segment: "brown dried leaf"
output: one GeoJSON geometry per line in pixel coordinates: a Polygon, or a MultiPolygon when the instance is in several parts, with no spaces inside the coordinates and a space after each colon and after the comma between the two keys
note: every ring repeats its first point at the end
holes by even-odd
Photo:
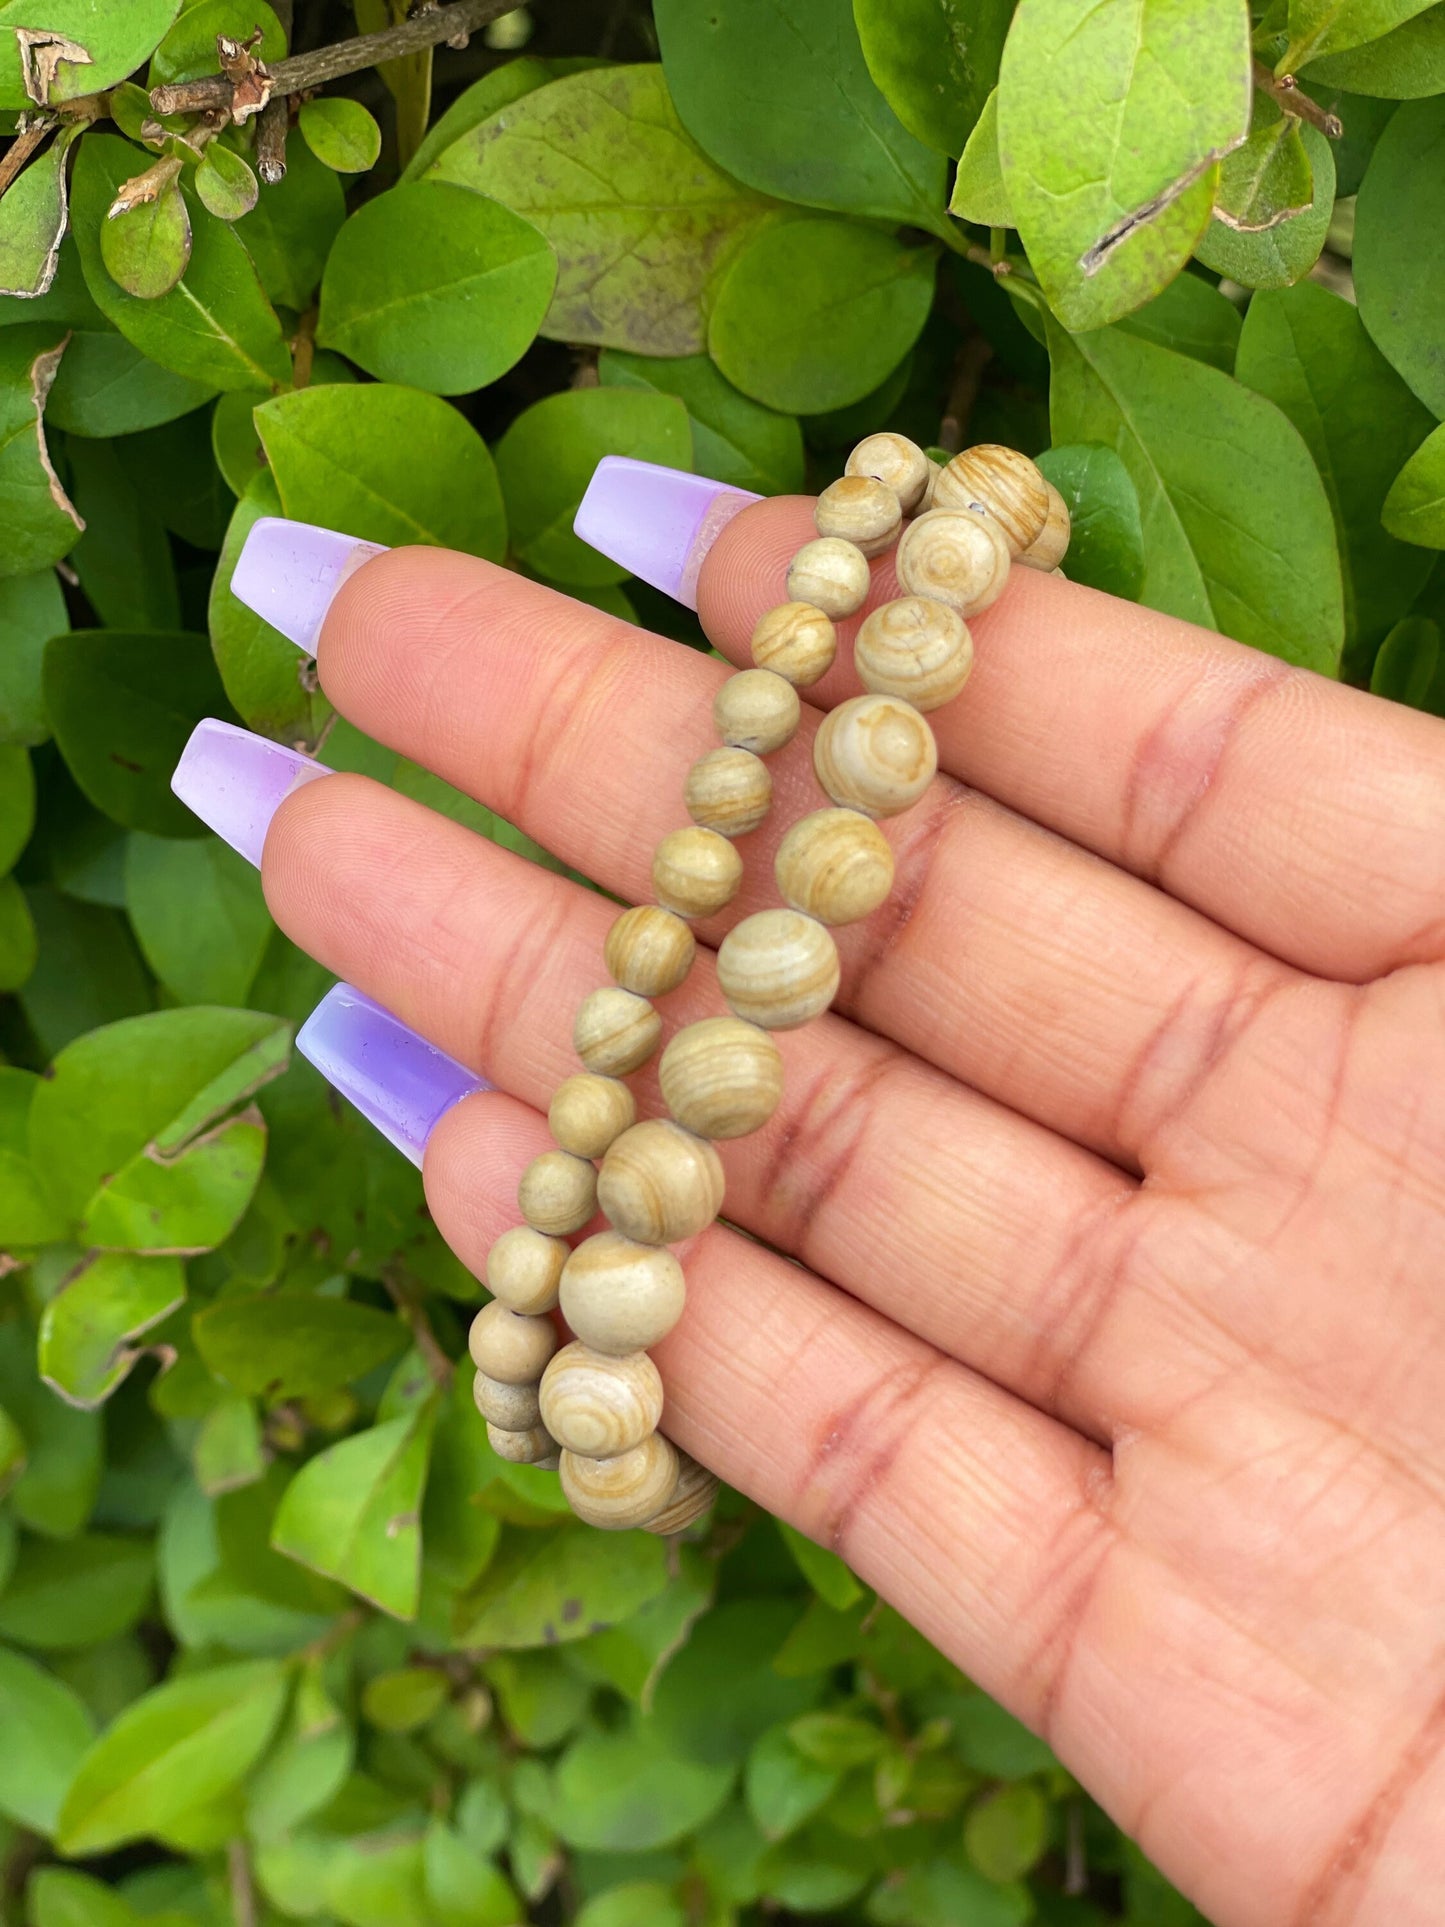
{"type": "Polygon", "coordinates": [[[50,93],[60,61],[65,61],[78,65],[92,65],[92,56],[84,46],[53,30],[18,27],[14,30],[19,47],[23,83],[30,98],[41,107],[50,105],[50,93]]]}

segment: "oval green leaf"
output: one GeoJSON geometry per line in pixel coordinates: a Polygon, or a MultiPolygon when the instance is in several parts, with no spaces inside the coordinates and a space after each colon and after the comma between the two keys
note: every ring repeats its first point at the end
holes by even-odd
{"type": "Polygon", "coordinates": [[[68,629],[69,619],[58,578],[52,570],[0,579],[0,743],[36,745],[50,735],[41,685],[44,647],[49,638],[68,629]]]}
{"type": "Polygon", "coordinates": [[[1421,246],[1422,237],[1445,233],[1445,96],[1403,104],[1381,135],[1357,197],[1353,260],[1354,278],[1361,319],[1386,358],[1437,418],[1445,416],[1445,331],[1439,324],[1445,309],[1445,248],[1421,246]]]}
{"type": "Polygon", "coordinates": [[[208,211],[223,221],[232,222],[244,217],[256,206],[259,191],[257,179],[250,166],[240,154],[218,142],[208,144],[193,180],[196,192],[208,211]]]}
{"type": "Polygon", "coordinates": [[[0,576],[25,575],[50,566],[72,550],[85,524],[62,486],[50,457],[43,420],[47,397],[65,352],[66,332],[49,323],[0,331],[0,521],[6,536],[0,547],[0,576]]]}
{"type": "Polygon", "coordinates": [[[11,1578],[0,1599],[0,1637],[43,1651],[75,1650],[115,1637],[135,1624],[151,1596],[155,1563],[152,1542],[146,1538],[94,1532],[65,1541],[25,1540],[11,1578]]]}
{"type": "Polygon", "coordinates": [[[1445,424],[1441,424],[1416,451],[1392,483],[1384,503],[1382,519],[1387,531],[1401,540],[1433,549],[1445,548],[1445,424]]]}
{"type": "Polygon", "coordinates": [[[60,1810],[78,1767],[91,1742],[95,1727],[77,1693],[36,1663],[10,1650],[0,1647],[0,1726],[7,1738],[0,1752],[0,1815],[50,1838],[55,1834],[60,1810]]]}
{"type": "Polygon", "coordinates": [[[121,289],[140,300],[156,300],[176,287],[186,270],[192,252],[192,230],[188,209],[176,180],[171,180],[155,196],[119,213],[109,212],[100,230],[100,252],[108,273],[121,289]]]}
{"type": "Polygon", "coordinates": [[[354,1381],[403,1350],[408,1338],[406,1326],[395,1316],[350,1300],[298,1294],[228,1296],[195,1317],[192,1328],[200,1354],[212,1372],[239,1392],[273,1399],[311,1396],[354,1381]]]}
{"type": "Polygon", "coordinates": [[[71,335],[46,404],[46,422],[82,438],[104,440],[124,436],[175,420],[205,403],[215,391],[213,387],[181,376],[147,358],[123,335],[112,332],[81,331],[71,335]]]}
{"type": "Polygon", "coordinates": [[[338,173],[361,173],[373,167],[380,154],[381,132],[376,120],[361,103],[341,96],[307,101],[301,108],[298,123],[307,146],[324,165],[338,173]]]}
{"type": "Polygon", "coordinates": [[[1417,99],[1445,91],[1445,4],[1435,4],[1379,39],[1352,50],[1312,63],[1306,77],[1312,87],[1347,90],[1356,94],[1391,100],[1417,99]]]}
{"type": "MultiPolygon", "coordinates": [[[[70,1404],[89,1411],[104,1402],[126,1378],[141,1354],[133,1342],[185,1301],[185,1269],[176,1257],[140,1256],[128,1251],[91,1252],[63,1281],[42,1314],[37,1354],[42,1380],[70,1404]]],[[[224,1175],[231,1178],[239,1165],[245,1196],[221,1219],[228,1229],[239,1217],[259,1176],[264,1139],[255,1125],[233,1124],[225,1134],[232,1167],[224,1175]]],[[[128,1224],[119,1235],[158,1243],[197,1235],[193,1215],[165,1214],[163,1195],[156,1207],[153,1221],[134,1229],[128,1224]]],[[[94,1213],[103,1233],[115,1213],[94,1213]]],[[[217,1175],[193,1168],[189,1176],[204,1181],[217,1175]]]]}
{"type": "Polygon", "coordinates": [[[1070,544],[1063,566],[1068,579],[1133,601],[1138,598],[1144,577],[1144,546],[1138,492],[1120,456],[1110,446],[1074,444],[1052,448],[1038,456],[1039,467],[1064,498],[1071,515],[1070,544]]]}
{"type": "Polygon", "coordinates": [[[854,17],[864,56],[873,79],[903,125],[921,142],[946,155],[959,157],[997,81],[1001,55],[1013,9],[1011,0],[853,0],[854,17]]]}
{"type": "Polygon", "coordinates": [[[267,64],[284,58],[287,50],[286,37],[274,8],[262,0],[182,0],[180,16],[155,51],[149,78],[151,86],[200,77],[217,72],[217,35],[246,43],[258,28],[262,37],[252,52],[267,64]]]}
{"type": "Polygon", "coordinates": [[[599,357],[598,370],[603,385],[642,388],[678,397],[687,409],[692,433],[694,472],[764,495],[801,491],[804,485],[804,455],[801,432],[795,418],[761,406],[732,386],[706,355],[676,359],[636,356],[608,349],[599,357]]]}
{"type": "Polygon", "coordinates": [[[1381,697],[1438,714],[1437,678],[1441,659],[1441,634],[1439,624],[1426,616],[1407,616],[1393,627],[1380,646],[1371,673],[1370,690],[1381,697]]]}
{"type": "MultiPolygon", "coordinates": [[[[1238,177],[1229,176],[1232,164],[1250,151],[1246,148],[1227,160],[1221,173],[1220,202],[1195,251],[1198,259],[1214,271],[1250,288],[1271,289],[1291,286],[1303,279],[1321,256],[1335,204],[1334,159],[1329,140],[1316,129],[1282,116],[1271,153],[1254,152],[1238,177]],[[1310,197],[1299,211],[1293,199],[1303,191],[1310,197]],[[1224,208],[1222,198],[1228,191],[1234,204],[1224,208]]],[[[1265,130],[1267,139],[1277,131],[1273,127],[1265,130]]]]}
{"type": "Polygon", "coordinates": [[[7,0],[0,8],[0,109],[25,108],[32,103],[23,81],[20,46],[12,29],[43,27],[78,45],[90,59],[58,58],[47,95],[52,104],[113,88],[144,63],[176,17],[181,0],[126,0],[122,6],[111,0],[46,0],[42,7],[33,0],[7,0]]]}

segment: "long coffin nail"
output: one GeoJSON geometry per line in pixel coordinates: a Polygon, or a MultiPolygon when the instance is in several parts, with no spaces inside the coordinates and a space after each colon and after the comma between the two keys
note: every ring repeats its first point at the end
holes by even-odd
{"type": "Polygon", "coordinates": [[[317,778],[333,774],[328,767],[281,744],[217,719],[205,719],[195,727],[170,781],[173,792],[215,833],[258,868],[267,829],[278,806],[292,791],[317,778]]]}
{"type": "Polygon", "coordinates": [[[441,1117],[465,1096],[494,1087],[424,1039],[368,997],[343,982],[330,990],[301,1028],[296,1039],[297,1050],[398,1149],[420,1168],[427,1140],[441,1117]]]}
{"type": "Polygon", "coordinates": [[[580,539],[643,580],[691,608],[697,608],[697,576],[707,554],[728,521],[761,496],[696,475],[628,457],[607,456],[598,464],[574,519],[574,531],[580,539]]]}
{"type": "Polygon", "coordinates": [[[318,526],[282,518],[261,517],[249,532],[231,578],[231,593],[307,653],[313,653],[329,605],[345,580],[372,557],[385,552],[385,547],[318,526]]]}

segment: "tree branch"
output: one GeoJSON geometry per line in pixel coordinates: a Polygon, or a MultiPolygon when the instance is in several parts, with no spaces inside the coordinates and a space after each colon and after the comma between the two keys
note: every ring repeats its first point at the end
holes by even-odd
{"type": "MultiPolygon", "coordinates": [[[[272,98],[312,90],[329,82],[446,40],[463,46],[469,33],[516,8],[520,0],[453,0],[453,4],[420,12],[402,24],[281,61],[268,71],[272,98]]],[[[157,87],[151,94],[152,111],[161,116],[230,107],[234,85],[225,74],[219,74],[157,87]]]]}
{"type": "Polygon", "coordinates": [[[1301,90],[1294,76],[1288,75],[1277,77],[1262,60],[1256,59],[1253,64],[1254,84],[1270,95],[1284,113],[1307,122],[1332,141],[1343,137],[1343,125],[1338,116],[1323,109],[1309,96],[1301,90]]]}
{"type": "Polygon", "coordinates": [[[0,158],[0,197],[5,193],[55,128],[56,121],[35,116],[16,136],[0,158]]]}
{"type": "Polygon", "coordinates": [[[289,99],[284,95],[273,95],[260,117],[257,128],[256,151],[257,172],[262,184],[274,186],[284,179],[287,169],[286,149],[290,115],[289,99]]]}

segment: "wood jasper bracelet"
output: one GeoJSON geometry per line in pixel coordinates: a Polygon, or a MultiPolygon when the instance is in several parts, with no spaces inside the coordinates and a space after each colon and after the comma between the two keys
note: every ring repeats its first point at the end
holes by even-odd
{"type": "Polygon", "coordinates": [[[683,788],[690,823],[661,839],[651,869],[656,902],[621,912],[605,941],[609,983],[584,999],[573,1032],[583,1070],[560,1085],[548,1113],[556,1148],[533,1158],[518,1187],[523,1224],[503,1233],[490,1249],[485,1278],[493,1297],[470,1328],[476,1399],[494,1449],[505,1459],[557,1468],[574,1513],[596,1527],[675,1533],[712,1504],[719,1482],[661,1433],[665,1391],[649,1351],[683,1316],[686,1281],[672,1245],[701,1233],[721,1211],[725,1177],[715,1143],[760,1129],[781,1103],[784,1067],[771,1032],[797,1028],[830,1008],[841,974],[832,928],[870,915],[893,887],[893,853],[876,822],[912,807],[935,775],[938,751],[926,715],[959,694],[973,664],[968,620],[999,598],[1013,562],[1053,571],[1067,550],[1070,518],[1063,500],[1030,459],[998,445],[971,447],[941,467],[904,436],[884,432],[864,439],[815,505],[817,536],[800,547],[786,573],[786,599],[760,617],[750,641],[754,667],[733,674],[718,692],[712,713],[722,744],[694,762],[683,788]],[[833,666],[837,623],[861,609],[871,585],[870,561],[896,545],[895,569],[903,594],[867,615],[856,633],[855,667],[866,692],[826,713],[814,738],[813,767],[829,802],[789,828],[776,851],[775,874],[783,906],[744,917],[721,942],[715,967],[728,1012],[681,1028],[663,1050],[658,1077],[668,1117],[640,1120],[625,1078],[652,1057],[663,1027],[652,1001],[683,983],[697,950],[690,923],[723,910],[740,889],[744,864],[732,840],[758,828],[771,808],[772,780],[763,758],[791,741],[801,717],[799,694],[833,666]],[[600,1208],[611,1228],[568,1246],[600,1208]],[[562,1345],[551,1313],[558,1307],[574,1338],[562,1345]]]}

